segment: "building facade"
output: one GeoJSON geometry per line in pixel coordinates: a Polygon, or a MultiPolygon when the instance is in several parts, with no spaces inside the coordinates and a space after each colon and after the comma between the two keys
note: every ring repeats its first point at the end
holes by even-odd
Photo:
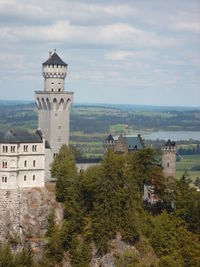
{"type": "Polygon", "coordinates": [[[45,157],[45,164],[46,176],[51,176],[49,171],[51,163],[59,151],[60,147],[64,144],[69,144],[69,133],[70,111],[73,100],[73,92],[67,92],[64,87],[65,79],[67,72],[67,64],[59,57],[54,50],[54,54],[49,53],[49,59],[42,64],[43,68],[44,86],[44,91],[35,91],[35,100],[38,113],[38,127],[41,131],[44,137],[48,144],[46,148],[45,157]]]}
{"type": "Polygon", "coordinates": [[[40,133],[31,134],[26,131],[9,131],[5,133],[0,133],[0,189],[12,189],[30,187],[44,187],[45,153],[45,142],[40,133]]]}

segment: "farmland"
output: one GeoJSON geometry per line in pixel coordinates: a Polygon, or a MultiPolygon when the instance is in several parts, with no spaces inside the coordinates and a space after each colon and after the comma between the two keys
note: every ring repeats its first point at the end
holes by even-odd
{"type": "MultiPolygon", "coordinates": [[[[169,131],[173,130],[192,131],[200,131],[200,109],[152,107],[145,106],[115,105],[88,105],[76,104],[72,106],[70,121],[70,143],[77,147],[81,152],[84,157],[100,157],[104,154],[103,142],[108,135],[110,133],[114,135],[124,134],[151,133],[158,131],[169,131]]],[[[9,103],[0,103],[0,130],[2,131],[14,128],[22,128],[31,131],[35,131],[37,128],[37,113],[34,106],[34,103],[9,103]]],[[[177,162],[177,179],[186,171],[193,180],[200,175],[200,170],[190,170],[194,167],[200,164],[200,155],[182,155],[181,160],[177,162]]],[[[177,142],[178,148],[189,149],[189,151],[195,148],[197,144],[197,141],[189,140],[187,141],[181,141],[177,142]]],[[[152,141],[148,140],[146,145],[152,145],[155,147],[160,148],[162,143],[158,140],[152,141]]]]}

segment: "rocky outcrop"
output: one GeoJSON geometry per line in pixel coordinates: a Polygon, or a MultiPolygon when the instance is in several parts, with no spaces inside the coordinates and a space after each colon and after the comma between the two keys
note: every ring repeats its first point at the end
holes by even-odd
{"type": "Polygon", "coordinates": [[[43,243],[44,243],[43,238],[47,229],[48,215],[54,208],[55,212],[56,218],[58,224],[61,225],[62,221],[62,208],[60,204],[56,202],[54,190],[54,185],[47,185],[46,187],[42,188],[39,187],[33,188],[10,190],[0,190],[1,201],[0,206],[0,237],[1,241],[5,242],[9,238],[16,238],[21,241],[22,246],[28,240],[30,241],[32,246],[34,250],[40,250],[43,243]]]}
{"type": "Polygon", "coordinates": [[[131,252],[132,254],[136,256],[140,254],[139,253],[137,249],[135,247],[128,244],[121,240],[121,236],[119,232],[114,239],[110,241],[110,252],[102,256],[98,256],[97,252],[94,248],[93,252],[93,256],[90,265],[90,267],[116,267],[115,260],[116,255],[122,255],[127,251],[131,252]]]}

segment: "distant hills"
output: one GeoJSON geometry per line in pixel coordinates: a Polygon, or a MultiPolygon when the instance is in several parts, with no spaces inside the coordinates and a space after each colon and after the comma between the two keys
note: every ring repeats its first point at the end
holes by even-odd
{"type": "MultiPolygon", "coordinates": [[[[106,107],[110,109],[112,108],[115,109],[119,109],[125,111],[133,110],[134,111],[179,111],[181,112],[193,110],[200,110],[200,106],[198,107],[177,106],[161,106],[147,105],[127,104],[116,104],[98,103],[75,103],[74,102],[73,107],[90,107],[106,108],[106,107]]],[[[0,100],[0,106],[9,106],[24,105],[28,105],[33,106],[35,102],[31,101],[22,101],[24,100],[16,101],[4,100],[0,100]]]]}

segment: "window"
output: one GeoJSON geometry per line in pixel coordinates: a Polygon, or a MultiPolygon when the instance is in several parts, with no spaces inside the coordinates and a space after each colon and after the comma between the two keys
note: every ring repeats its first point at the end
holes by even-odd
{"type": "Polygon", "coordinates": [[[33,181],[35,181],[35,175],[33,175],[33,181]]]}
{"type": "Polygon", "coordinates": [[[7,183],[7,177],[6,176],[2,176],[2,183],[7,183]]]}
{"type": "Polygon", "coordinates": [[[2,168],[7,168],[7,161],[3,160],[5,161],[2,161],[2,168]]]}
{"type": "Polygon", "coordinates": [[[55,159],[57,155],[57,153],[54,153],[53,158],[55,159]]]}
{"type": "Polygon", "coordinates": [[[169,168],[169,164],[170,165],[168,161],[167,166],[167,168],[169,168]]]}
{"type": "Polygon", "coordinates": [[[24,145],[24,152],[28,152],[28,145],[24,145]]]}
{"type": "Polygon", "coordinates": [[[32,151],[35,152],[37,151],[37,145],[32,145],[32,151]]]}
{"type": "Polygon", "coordinates": [[[12,153],[15,152],[15,146],[11,146],[11,151],[12,153]]]}
{"type": "Polygon", "coordinates": [[[59,126],[58,129],[61,129],[63,127],[59,126]]]}
{"type": "Polygon", "coordinates": [[[24,167],[27,167],[27,161],[24,161],[24,167]]]}
{"type": "Polygon", "coordinates": [[[59,91],[60,93],[61,89],[60,87],[58,91],[59,91]]]}
{"type": "Polygon", "coordinates": [[[33,167],[37,166],[36,165],[36,161],[34,159],[33,161],[33,167]]]}
{"type": "Polygon", "coordinates": [[[3,152],[6,153],[8,152],[8,146],[3,146],[3,152]]]}
{"type": "Polygon", "coordinates": [[[24,175],[24,181],[26,181],[26,175],[24,175]]]}
{"type": "Polygon", "coordinates": [[[53,89],[50,90],[53,92],[53,89]]]}
{"type": "Polygon", "coordinates": [[[61,142],[61,137],[58,137],[58,142],[61,142]]]}

